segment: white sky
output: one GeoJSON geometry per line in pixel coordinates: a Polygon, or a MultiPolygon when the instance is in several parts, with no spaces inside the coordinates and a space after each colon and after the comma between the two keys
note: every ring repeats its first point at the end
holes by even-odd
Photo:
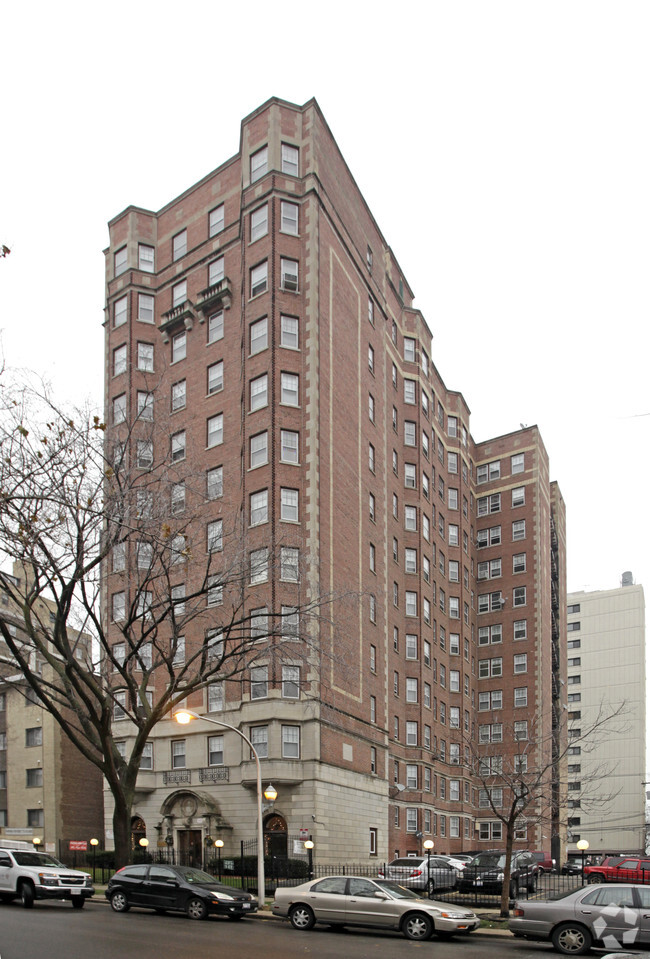
{"type": "Polygon", "coordinates": [[[103,357],[104,248],[108,242],[107,221],[130,203],[156,210],[238,151],[241,118],[273,95],[301,104],[316,96],[345,158],[398,261],[434,334],[433,358],[448,387],[462,390],[472,410],[472,432],[478,441],[537,422],[568,507],[569,590],[616,587],[626,568],[650,591],[650,514],[643,493],[650,471],[649,331],[650,126],[648,122],[650,5],[645,2],[568,0],[347,2],[280,6],[253,0],[241,5],[196,1],[36,2],[4,5],[0,38],[2,93],[0,168],[0,240],[13,250],[0,264],[0,320],[6,364],[32,369],[51,378],[60,395],[101,400],[103,357]]]}

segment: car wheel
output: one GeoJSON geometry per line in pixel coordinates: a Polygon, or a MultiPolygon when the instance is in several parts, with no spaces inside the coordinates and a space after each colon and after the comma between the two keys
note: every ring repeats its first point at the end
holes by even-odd
{"type": "Polygon", "coordinates": [[[593,939],[589,931],[583,925],[567,922],[559,926],[553,930],[551,937],[554,948],[559,952],[565,955],[582,955],[589,952],[592,945],[593,939]]]}
{"type": "Polygon", "coordinates": [[[31,884],[27,882],[23,882],[20,887],[20,894],[23,907],[29,909],[33,907],[34,901],[34,890],[31,884]]]}
{"type": "Polygon", "coordinates": [[[592,874],[587,877],[587,884],[593,884],[602,883],[606,882],[606,878],[597,874],[592,874]]]}
{"type": "Polygon", "coordinates": [[[71,900],[73,908],[78,910],[83,908],[85,904],[85,899],[81,897],[76,897],[71,900]]]}
{"type": "Polygon", "coordinates": [[[110,897],[110,904],[112,909],[116,912],[120,913],[127,912],[130,907],[128,900],[124,892],[120,890],[116,890],[110,897]]]}
{"type": "Polygon", "coordinates": [[[434,926],[433,922],[429,916],[423,913],[414,912],[407,915],[402,922],[402,931],[405,937],[412,940],[418,940],[422,941],[430,938],[434,930],[434,926]]]}
{"type": "Polygon", "coordinates": [[[189,899],[186,906],[186,911],[189,918],[195,920],[203,920],[207,918],[208,912],[207,906],[203,900],[196,897],[189,899]]]}
{"type": "Polygon", "coordinates": [[[292,907],[289,913],[289,918],[292,925],[295,929],[302,930],[309,930],[315,925],[315,915],[309,906],[303,905],[297,905],[292,907]]]}

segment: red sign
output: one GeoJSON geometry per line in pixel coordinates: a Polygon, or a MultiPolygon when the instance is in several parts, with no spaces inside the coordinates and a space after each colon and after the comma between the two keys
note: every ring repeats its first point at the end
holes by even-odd
{"type": "Polygon", "coordinates": [[[84,840],[78,841],[74,841],[72,839],[69,843],[69,851],[87,851],[88,847],[88,842],[84,840]]]}
{"type": "Polygon", "coordinates": [[[309,830],[305,828],[301,828],[299,831],[299,837],[301,840],[305,840],[309,838],[309,830]]]}

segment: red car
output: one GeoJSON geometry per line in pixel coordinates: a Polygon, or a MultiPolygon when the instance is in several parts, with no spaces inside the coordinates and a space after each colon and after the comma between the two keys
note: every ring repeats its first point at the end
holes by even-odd
{"type": "Polygon", "coordinates": [[[619,882],[650,884],[650,859],[643,858],[636,856],[626,857],[606,857],[601,864],[585,866],[584,873],[587,883],[619,882]]]}
{"type": "Polygon", "coordinates": [[[553,871],[555,867],[555,862],[551,857],[550,853],[541,851],[533,851],[531,854],[537,863],[540,870],[549,873],[553,871]]]}

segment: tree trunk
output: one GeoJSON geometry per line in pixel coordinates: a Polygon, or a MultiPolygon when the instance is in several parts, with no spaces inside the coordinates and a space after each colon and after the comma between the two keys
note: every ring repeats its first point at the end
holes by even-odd
{"type": "Polygon", "coordinates": [[[131,818],[134,789],[125,789],[122,783],[109,784],[114,799],[113,828],[116,866],[117,870],[131,861],[133,851],[131,847],[131,818]]]}
{"type": "Polygon", "coordinates": [[[511,867],[511,862],[514,832],[514,822],[507,821],[506,826],[506,860],[504,870],[504,875],[501,898],[500,912],[501,918],[509,918],[510,885],[511,867]]]}

